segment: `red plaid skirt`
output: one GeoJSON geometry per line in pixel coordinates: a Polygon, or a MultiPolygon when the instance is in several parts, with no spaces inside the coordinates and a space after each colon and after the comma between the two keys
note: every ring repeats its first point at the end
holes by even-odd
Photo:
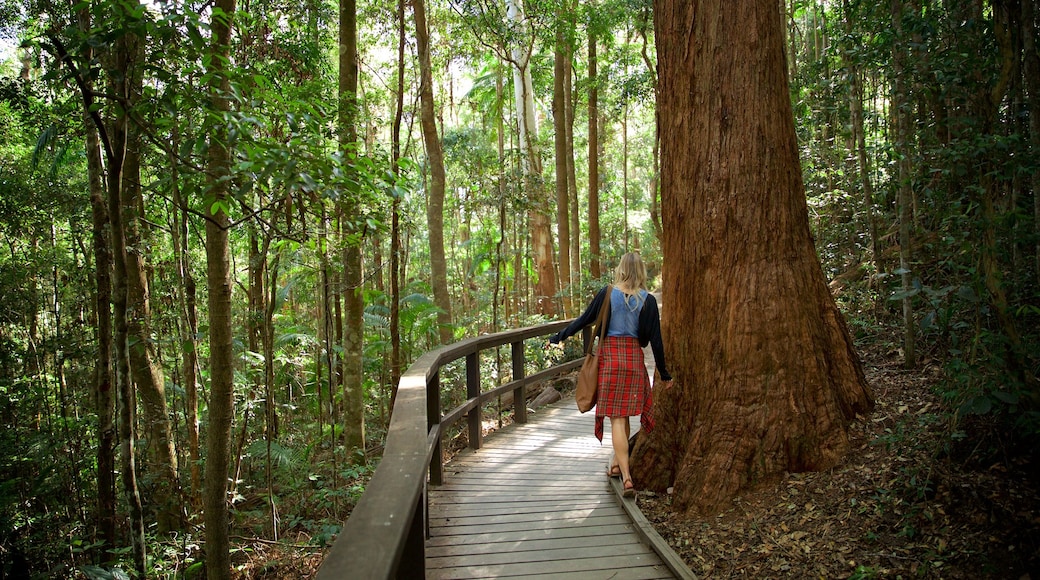
{"type": "Polygon", "coordinates": [[[599,361],[595,432],[596,437],[602,441],[604,417],[628,417],[641,415],[641,429],[649,433],[654,427],[652,411],[652,392],[642,349],[637,338],[632,337],[606,337],[599,348],[597,357],[599,361]]]}

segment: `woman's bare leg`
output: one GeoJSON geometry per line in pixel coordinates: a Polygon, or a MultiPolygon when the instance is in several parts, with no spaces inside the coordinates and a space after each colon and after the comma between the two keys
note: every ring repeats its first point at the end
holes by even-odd
{"type": "Polygon", "coordinates": [[[628,417],[611,417],[611,437],[616,461],[620,468],[623,482],[627,482],[631,480],[631,476],[629,462],[629,450],[628,441],[630,430],[630,423],[628,417]]]}

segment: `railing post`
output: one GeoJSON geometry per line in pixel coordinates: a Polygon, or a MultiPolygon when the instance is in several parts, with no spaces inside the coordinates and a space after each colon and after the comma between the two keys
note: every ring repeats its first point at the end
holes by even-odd
{"type": "MultiPolygon", "coordinates": [[[[466,355],[467,398],[472,400],[479,397],[481,389],[480,380],[479,357],[479,352],[466,355]]],[[[469,447],[472,449],[480,449],[482,441],[482,408],[479,403],[468,413],[469,439],[469,447]]]]}
{"type": "MultiPolygon", "coordinates": [[[[433,374],[427,385],[427,434],[437,424],[441,422],[439,370],[433,374]]],[[[429,477],[431,485],[441,485],[443,481],[443,435],[437,439],[429,465],[429,477]]]]}
{"type": "MultiPolygon", "coordinates": [[[[512,363],[512,380],[516,380],[524,378],[525,374],[525,362],[524,341],[520,341],[511,343],[512,363]]],[[[521,424],[527,423],[526,390],[526,386],[522,385],[513,391],[514,416],[514,422],[521,424]]]]}
{"type": "Polygon", "coordinates": [[[428,529],[427,493],[424,485],[424,490],[420,495],[407,535],[396,576],[400,578],[417,579],[425,579],[425,542],[428,535],[428,529]]]}

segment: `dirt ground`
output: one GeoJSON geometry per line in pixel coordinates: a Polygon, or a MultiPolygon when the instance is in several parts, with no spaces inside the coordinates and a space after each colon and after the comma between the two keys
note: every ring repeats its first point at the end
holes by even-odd
{"type": "Polygon", "coordinates": [[[1002,436],[976,417],[959,426],[960,434],[954,445],[947,445],[949,426],[939,413],[941,403],[932,388],[941,377],[937,368],[927,366],[921,371],[903,371],[895,361],[865,353],[864,367],[875,394],[876,408],[868,418],[851,426],[852,450],[841,464],[826,472],[788,475],[781,485],[738,498],[730,509],[709,518],[684,518],[672,512],[668,495],[642,493],[639,502],[645,515],[696,575],[705,578],[975,578],[1040,579],[1040,484],[1035,451],[1001,449],[1002,436]]]}
{"type": "MultiPolygon", "coordinates": [[[[641,491],[638,502],[645,515],[699,578],[949,578],[1040,579],[1040,473],[1035,451],[1008,450],[1003,434],[977,418],[964,421],[953,444],[948,444],[950,427],[932,387],[942,378],[938,368],[925,365],[922,370],[903,371],[895,358],[864,352],[864,367],[875,394],[875,412],[851,426],[852,449],[842,463],[827,472],[788,475],[781,485],[739,497],[731,508],[710,518],[685,518],[671,510],[668,496],[641,491]]],[[[316,571],[325,552],[302,537],[295,544],[240,540],[235,578],[310,578],[316,571]]]]}

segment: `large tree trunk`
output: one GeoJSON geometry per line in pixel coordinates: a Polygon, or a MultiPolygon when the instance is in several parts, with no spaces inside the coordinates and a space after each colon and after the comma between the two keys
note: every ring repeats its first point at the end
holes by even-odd
{"type": "Polygon", "coordinates": [[[785,68],[780,16],[775,0],[747,2],[655,0],[655,17],[659,62],[664,258],[669,267],[663,290],[665,344],[676,387],[654,392],[658,428],[635,450],[636,484],[661,490],[674,485],[674,506],[681,512],[709,513],[721,508],[742,491],[778,480],[784,473],[831,468],[848,449],[847,425],[857,414],[873,407],[872,396],[842,317],[830,295],[811,239],[785,68]]]}
{"type": "MultiPolygon", "coordinates": [[[[211,125],[207,167],[207,182],[213,202],[206,207],[206,237],[210,356],[209,365],[211,378],[204,480],[205,540],[207,578],[214,580],[229,578],[231,572],[228,513],[226,500],[232,423],[234,414],[234,360],[231,307],[232,284],[230,267],[229,236],[230,219],[223,208],[229,197],[230,153],[227,147],[227,130],[220,122],[211,125]]],[[[230,54],[230,38],[237,0],[215,0],[214,15],[211,21],[212,40],[209,68],[213,80],[209,92],[211,107],[217,118],[230,110],[230,84],[227,78],[227,65],[230,54]]]]}
{"type": "Polygon", "coordinates": [[[432,69],[425,5],[423,0],[412,0],[413,12],[415,18],[417,51],[420,65],[420,91],[421,125],[431,176],[431,183],[427,205],[431,270],[431,279],[435,303],[439,309],[438,319],[441,344],[450,344],[453,338],[451,302],[447,282],[447,269],[444,245],[444,201],[446,180],[443,153],[437,130],[433,90],[432,69]]]}
{"type": "MultiPolygon", "coordinates": [[[[348,450],[355,449],[361,452],[359,457],[364,458],[365,444],[363,366],[362,353],[364,332],[362,283],[363,271],[361,244],[353,217],[357,215],[357,192],[348,190],[347,199],[340,209],[348,224],[343,257],[343,279],[344,319],[342,377],[344,420],[344,443],[348,450]]],[[[356,0],[340,0],[340,46],[344,49],[340,52],[339,73],[339,105],[338,114],[340,147],[345,151],[356,151],[357,133],[357,92],[358,88],[357,37],[357,15],[356,0]]]]}

